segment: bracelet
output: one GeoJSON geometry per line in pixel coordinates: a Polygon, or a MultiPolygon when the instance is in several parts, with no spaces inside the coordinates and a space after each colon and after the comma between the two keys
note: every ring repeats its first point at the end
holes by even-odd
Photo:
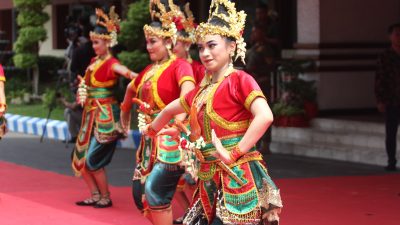
{"type": "Polygon", "coordinates": [[[127,113],[130,112],[131,108],[131,106],[128,106],[128,104],[121,103],[120,106],[120,108],[122,111],[127,113]]]}
{"type": "Polygon", "coordinates": [[[151,122],[148,126],[148,128],[147,135],[152,137],[155,136],[156,136],[156,135],[158,132],[159,131],[155,131],[151,124],[151,122]]]}
{"type": "Polygon", "coordinates": [[[238,145],[236,146],[231,150],[230,154],[229,154],[231,159],[235,162],[241,157],[242,157],[243,154],[239,148],[238,145]]]}
{"type": "Polygon", "coordinates": [[[128,69],[128,70],[125,75],[127,77],[132,80],[134,79],[134,74],[133,76],[132,71],[128,69]]]}

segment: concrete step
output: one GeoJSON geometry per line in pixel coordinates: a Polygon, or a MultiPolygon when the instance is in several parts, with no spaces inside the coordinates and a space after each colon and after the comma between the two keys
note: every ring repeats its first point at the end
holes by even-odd
{"type": "MultiPolygon", "coordinates": [[[[346,130],[340,131],[331,131],[323,130],[312,128],[286,128],[274,127],[272,130],[272,136],[273,140],[284,142],[294,143],[298,144],[307,143],[311,144],[313,143],[317,144],[338,145],[353,147],[375,148],[384,149],[385,147],[385,135],[377,133],[367,133],[347,131],[346,130]]],[[[400,146],[400,137],[397,141],[398,146],[400,146]]]]}
{"type": "Polygon", "coordinates": [[[366,164],[383,166],[387,165],[387,158],[386,153],[384,149],[370,148],[366,148],[352,147],[340,145],[336,145],[301,143],[303,144],[296,143],[282,142],[273,140],[271,144],[271,152],[278,153],[296,155],[329,159],[351,162],[362,163],[366,164]]]}
{"type": "MultiPolygon", "coordinates": [[[[274,152],[323,158],[362,163],[377,165],[386,165],[387,159],[385,148],[385,129],[384,124],[369,122],[364,122],[330,119],[314,119],[311,123],[311,128],[273,127],[272,132],[272,142],[271,150],[274,152]]],[[[398,135],[397,141],[397,145],[400,146],[400,139],[398,135]]]]}
{"type": "Polygon", "coordinates": [[[351,131],[371,133],[385,134],[385,125],[382,123],[366,122],[354,121],[346,120],[334,119],[320,118],[316,118],[311,121],[311,127],[315,129],[325,130],[330,131],[351,131]]]}

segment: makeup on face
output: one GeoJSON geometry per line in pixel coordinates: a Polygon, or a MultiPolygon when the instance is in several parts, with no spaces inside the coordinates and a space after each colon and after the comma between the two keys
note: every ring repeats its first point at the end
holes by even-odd
{"type": "Polygon", "coordinates": [[[168,57],[168,52],[164,43],[163,39],[156,36],[148,36],[150,37],[146,37],[146,47],[149,54],[150,59],[154,62],[161,61],[166,57],[168,57]]]}
{"type": "Polygon", "coordinates": [[[208,71],[212,73],[218,71],[231,61],[230,60],[229,47],[228,47],[225,39],[219,35],[207,35],[204,39],[198,42],[198,48],[201,61],[208,71]]]}
{"type": "Polygon", "coordinates": [[[107,41],[99,38],[93,38],[92,41],[92,46],[96,55],[98,56],[102,56],[108,53],[108,48],[107,41]]]}

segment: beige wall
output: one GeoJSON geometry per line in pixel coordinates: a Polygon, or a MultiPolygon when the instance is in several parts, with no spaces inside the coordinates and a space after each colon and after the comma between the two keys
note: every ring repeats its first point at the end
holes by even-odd
{"type": "Polygon", "coordinates": [[[386,29],[391,24],[399,21],[400,13],[400,0],[340,0],[320,0],[320,28],[321,42],[333,43],[340,42],[382,42],[386,41],[386,29]]]}
{"type": "Polygon", "coordinates": [[[382,42],[386,41],[386,29],[391,24],[400,21],[400,0],[386,0],[382,1],[374,0],[297,0],[298,18],[297,22],[298,28],[298,43],[329,43],[376,42],[382,42]]]}
{"type": "Polygon", "coordinates": [[[297,5],[297,17],[298,43],[320,43],[320,0],[298,0],[297,5]]]}
{"type": "Polygon", "coordinates": [[[48,7],[47,5],[44,11],[49,14],[50,18],[50,20],[45,23],[44,26],[47,32],[47,39],[43,42],[41,43],[40,48],[39,54],[42,55],[48,55],[59,56],[63,56],[65,50],[53,49],[53,37],[52,14],[52,6],[49,5],[48,7]]]}
{"type": "Polygon", "coordinates": [[[400,0],[297,0],[298,45],[294,51],[294,57],[313,58],[318,66],[318,72],[309,73],[306,77],[317,81],[318,101],[320,108],[324,110],[336,109],[375,108],[374,85],[374,69],[377,55],[383,50],[381,44],[388,42],[386,29],[389,25],[400,21],[400,0]]]}

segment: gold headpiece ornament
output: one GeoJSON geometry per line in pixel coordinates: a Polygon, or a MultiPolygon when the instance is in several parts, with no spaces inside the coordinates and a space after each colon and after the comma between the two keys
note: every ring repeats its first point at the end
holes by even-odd
{"type": "Polygon", "coordinates": [[[169,4],[170,10],[168,13],[172,16],[173,22],[174,22],[178,32],[177,37],[177,39],[184,42],[193,43],[195,42],[195,32],[197,25],[194,21],[194,17],[192,12],[190,9],[190,4],[186,3],[183,9],[173,3],[173,0],[169,0],[169,4]]]}
{"type": "Polygon", "coordinates": [[[196,42],[196,36],[195,38],[197,24],[195,23],[195,19],[191,10],[190,9],[190,4],[188,3],[186,3],[184,7],[184,10],[185,18],[182,22],[182,27],[183,25],[184,31],[189,35],[187,36],[178,36],[178,39],[180,39],[183,41],[194,43],[196,42]]]}
{"type": "Polygon", "coordinates": [[[105,27],[107,30],[108,34],[100,34],[93,31],[90,32],[90,37],[93,38],[97,38],[109,40],[111,41],[110,45],[112,47],[118,44],[117,39],[117,32],[118,34],[120,28],[119,23],[120,25],[120,20],[118,15],[115,11],[115,6],[111,6],[109,14],[108,16],[102,9],[98,8],[96,8],[96,13],[97,19],[96,24],[105,27]]]}
{"type": "Polygon", "coordinates": [[[236,54],[235,61],[240,57],[243,63],[245,63],[246,44],[242,36],[244,29],[246,17],[246,13],[243,11],[236,12],[235,3],[228,0],[212,0],[210,7],[209,13],[209,17],[207,23],[202,23],[197,27],[196,32],[196,39],[201,40],[207,35],[219,35],[227,37],[231,37],[235,39],[237,45],[236,54]],[[227,24],[229,26],[221,25],[216,25],[211,23],[211,19],[216,18],[227,24]]]}
{"type": "Polygon", "coordinates": [[[180,8],[173,4],[172,0],[168,0],[169,7],[170,11],[168,11],[165,5],[159,0],[150,0],[149,8],[152,21],[158,19],[161,24],[161,28],[151,26],[146,24],[143,28],[146,36],[153,35],[164,38],[171,38],[174,44],[176,44],[177,36],[177,31],[178,31],[174,22],[174,15],[178,13],[179,9],[180,8]]]}

